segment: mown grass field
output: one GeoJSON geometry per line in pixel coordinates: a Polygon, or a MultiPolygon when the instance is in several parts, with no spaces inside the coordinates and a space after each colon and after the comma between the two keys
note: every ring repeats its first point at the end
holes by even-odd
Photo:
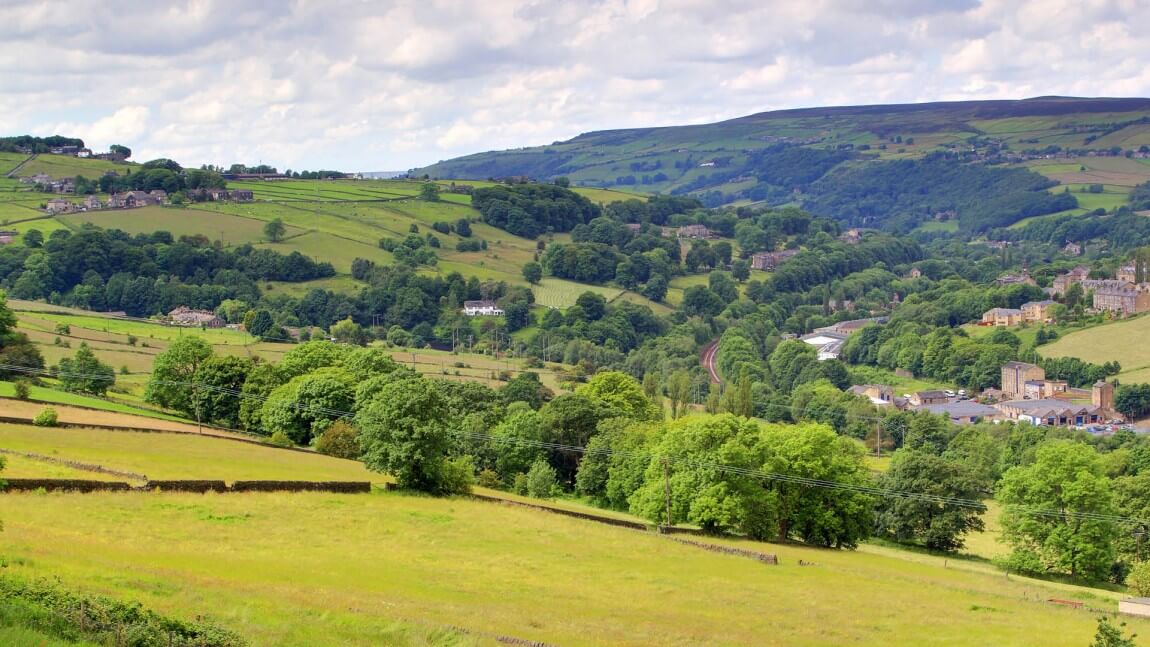
{"type": "MultiPolygon", "coordinates": [[[[462,499],[443,500],[399,494],[351,495],[307,494],[193,495],[139,493],[74,495],[11,494],[0,497],[0,515],[7,525],[0,541],[13,573],[57,577],[68,585],[141,602],[164,613],[183,616],[203,614],[263,645],[371,645],[385,643],[393,622],[425,627],[448,625],[564,645],[739,644],[819,645],[840,644],[1085,645],[1093,636],[1095,620],[1090,612],[1053,607],[1040,600],[1074,594],[1030,581],[1004,578],[876,552],[839,552],[791,546],[737,544],[777,553],[783,565],[769,568],[739,557],[714,554],[648,534],[533,511],[462,499]]],[[[1091,604],[1113,608],[1113,600],[1096,596],[1091,604]]],[[[1132,619],[1131,628],[1144,633],[1150,624],[1132,619]]]]}
{"type": "MultiPolygon", "coordinates": [[[[131,234],[150,233],[157,231],[168,231],[176,237],[198,234],[233,245],[248,242],[257,242],[264,239],[263,228],[266,223],[256,219],[203,210],[192,207],[185,208],[150,206],[135,209],[105,210],[70,214],[57,217],[63,222],[77,224],[90,223],[106,229],[119,229],[131,234]]],[[[303,229],[289,225],[285,239],[305,233],[303,229]]]]}
{"type": "Polygon", "coordinates": [[[20,169],[18,176],[27,177],[45,173],[55,179],[72,178],[81,175],[94,180],[99,178],[107,171],[114,171],[122,175],[127,171],[135,170],[139,166],[129,162],[122,163],[93,159],[83,159],[68,155],[40,154],[20,169]]]}
{"type": "Polygon", "coordinates": [[[1150,381],[1150,346],[1142,342],[1150,337],[1150,317],[1142,316],[1075,331],[1063,333],[1059,339],[1040,348],[1040,354],[1046,357],[1076,357],[1092,363],[1119,362],[1123,370],[1117,378],[1125,382],[1150,381]]]}
{"type": "Polygon", "coordinates": [[[624,291],[620,288],[616,288],[588,285],[551,277],[546,277],[533,289],[536,299],[536,304],[542,306],[550,308],[566,308],[574,305],[578,297],[585,292],[589,291],[603,296],[609,302],[615,299],[624,291]]]}
{"type": "MultiPolygon", "coordinates": [[[[289,451],[273,447],[193,434],[158,434],[85,428],[44,428],[28,425],[0,424],[0,447],[146,475],[154,479],[289,480],[388,481],[388,476],[368,471],[361,463],[308,452],[289,451]]],[[[34,476],[49,476],[34,473],[37,465],[43,470],[54,470],[56,465],[26,460],[20,469],[34,476]]],[[[4,475],[16,476],[5,470],[4,475]]]]}

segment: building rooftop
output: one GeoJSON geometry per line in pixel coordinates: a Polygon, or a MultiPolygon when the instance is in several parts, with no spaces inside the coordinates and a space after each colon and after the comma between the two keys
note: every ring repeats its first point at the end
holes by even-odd
{"type": "Polygon", "coordinates": [[[1002,412],[991,406],[977,403],[970,401],[958,401],[948,403],[923,405],[916,408],[919,411],[927,411],[933,414],[945,414],[952,417],[970,417],[998,415],[1002,412]]]}

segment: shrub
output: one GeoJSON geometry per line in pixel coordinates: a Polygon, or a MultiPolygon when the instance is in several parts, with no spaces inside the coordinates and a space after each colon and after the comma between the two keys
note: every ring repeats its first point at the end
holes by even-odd
{"type": "Polygon", "coordinates": [[[525,476],[525,487],[527,495],[537,498],[551,498],[557,486],[557,474],[555,469],[544,460],[540,459],[534,462],[525,476]]]}
{"type": "Polygon", "coordinates": [[[481,471],[477,478],[477,485],[487,488],[498,489],[503,487],[502,481],[498,473],[493,470],[488,468],[481,471]]]}
{"type": "Polygon", "coordinates": [[[524,496],[528,496],[528,486],[527,475],[524,473],[519,473],[515,475],[511,490],[516,494],[524,496]]]}
{"type": "Polygon", "coordinates": [[[469,494],[475,482],[475,470],[472,456],[463,456],[457,458],[445,460],[440,486],[442,494],[469,494]]]}
{"type": "Polygon", "coordinates": [[[358,431],[354,426],[343,420],[337,420],[329,426],[318,439],[316,443],[316,449],[319,453],[339,458],[350,459],[359,459],[361,452],[358,441],[358,431]]]}
{"type": "Polygon", "coordinates": [[[58,423],[58,414],[52,407],[46,407],[37,414],[33,421],[33,425],[44,427],[55,427],[58,423]]]}
{"type": "Polygon", "coordinates": [[[1150,562],[1141,562],[1134,565],[1126,578],[1126,582],[1133,594],[1142,597],[1150,596],[1150,562]]]}
{"type": "Polygon", "coordinates": [[[273,445],[281,447],[294,447],[295,443],[291,439],[283,430],[278,430],[270,437],[269,442],[273,445]]]}
{"type": "Polygon", "coordinates": [[[20,400],[28,400],[30,396],[30,388],[29,383],[25,380],[19,380],[15,382],[14,387],[15,397],[20,400]]]}

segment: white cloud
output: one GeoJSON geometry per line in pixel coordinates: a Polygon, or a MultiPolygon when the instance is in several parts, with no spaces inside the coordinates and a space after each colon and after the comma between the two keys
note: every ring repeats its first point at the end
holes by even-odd
{"type": "Polygon", "coordinates": [[[1135,26],[1150,24],[1150,3],[1127,0],[735,0],[593,0],[589,3],[543,3],[526,0],[393,0],[367,3],[356,0],[188,0],[142,4],[125,0],[76,0],[66,3],[5,0],[0,9],[0,126],[5,133],[76,134],[99,148],[115,142],[130,145],[139,159],[169,155],[187,164],[265,161],[274,165],[372,170],[405,168],[480,150],[550,143],[590,130],[703,122],[787,107],[1065,94],[1127,96],[1150,94],[1150,74],[1141,63],[1150,38],[1135,26]]]}

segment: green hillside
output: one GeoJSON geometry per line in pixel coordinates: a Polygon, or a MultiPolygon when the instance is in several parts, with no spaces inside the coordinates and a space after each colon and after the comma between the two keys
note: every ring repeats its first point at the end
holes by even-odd
{"type": "MultiPolygon", "coordinates": [[[[844,174],[857,173],[876,163],[940,158],[952,162],[994,162],[978,166],[977,177],[957,180],[946,177],[926,188],[965,183],[978,188],[1002,179],[1003,165],[1028,168],[1058,183],[1101,183],[1128,186],[1150,179],[1148,160],[1123,157],[1145,154],[1150,143],[1150,99],[1090,99],[1046,97],[1014,101],[981,101],[801,109],[769,112],[712,124],[590,132],[552,145],[470,155],[414,170],[412,174],[448,178],[482,178],[524,175],[540,179],[566,175],[577,186],[610,187],[661,193],[694,195],[710,206],[759,202],[782,204],[797,199],[819,215],[840,216],[835,207],[858,196],[836,193],[815,183],[841,184],[844,174]],[[1063,168],[1049,168],[1047,156],[1053,156],[1063,168]],[[825,200],[828,191],[838,200],[825,200]]],[[[921,221],[936,213],[957,210],[961,219],[964,200],[943,196],[901,210],[921,221]]],[[[999,211],[1011,212],[1022,201],[1035,202],[1042,187],[1024,186],[1017,191],[1000,193],[999,211]]],[[[1079,205],[1029,204],[1010,219],[1077,209],[1079,205]]],[[[892,186],[887,182],[874,191],[920,192],[917,186],[892,186]]],[[[864,214],[849,221],[855,225],[876,224],[864,214]]],[[[976,205],[982,197],[971,188],[965,202],[976,205]]],[[[1024,172],[1004,182],[1028,185],[1024,172]]],[[[1084,210],[1095,209],[1095,201],[1082,201],[1084,210]]],[[[992,225],[978,223],[965,228],[981,230],[992,225]]]]}

